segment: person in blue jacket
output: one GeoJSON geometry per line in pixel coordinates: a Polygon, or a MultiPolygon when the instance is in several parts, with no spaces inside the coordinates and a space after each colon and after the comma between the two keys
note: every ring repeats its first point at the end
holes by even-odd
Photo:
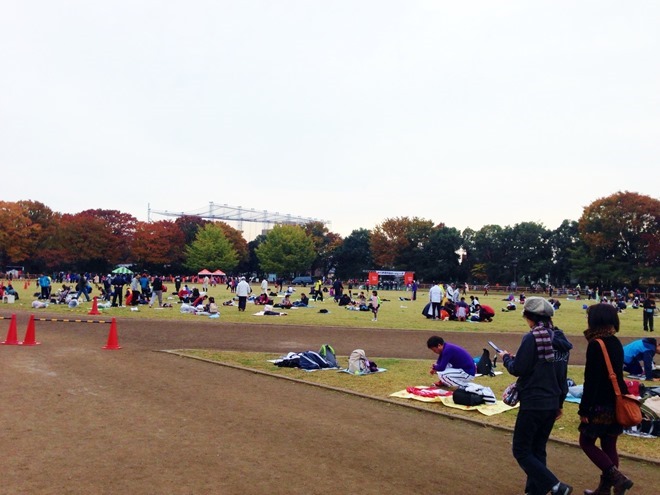
{"type": "Polygon", "coordinates": [[[653,373],[653,360],[655,355],[660,353],[660,347],[655,338],[643,338],[630,343],[624,347],[624,365],[622,369],[632,375],[644,376],[647,381],[654,380],[653,373]],[[640,363],[643,362],[643,369],[640,363]]]}

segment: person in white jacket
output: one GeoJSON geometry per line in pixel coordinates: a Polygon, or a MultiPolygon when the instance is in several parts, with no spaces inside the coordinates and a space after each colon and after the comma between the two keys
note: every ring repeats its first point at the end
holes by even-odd
{"type": "Polygon", "coordinates": [[[429,300],[431,304],[431,308],[433,319],[436,320],[439,318],[442,300],[443,300],[444,294],[442,287],[436,282],[429,291],[429,300]]]}
{"type": "Polygon", "coordinates": [[[247,297],[252,291],[251,287],[245,279],[245,277],[241,277],[239,282],[236,288],[236,293],[239,302],[238,307],[239,312],[244,312],[246,308],[247,297]]]}

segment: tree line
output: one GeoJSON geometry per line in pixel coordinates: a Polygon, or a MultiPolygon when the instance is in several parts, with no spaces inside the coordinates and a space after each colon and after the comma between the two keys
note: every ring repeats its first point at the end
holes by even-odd
{"type": "Polygon", "coordinates": [[[557,229],[551,230],[536,222],[523,222],[511,226],[487,225],[478,230],[467,228],[462,231],[418,217],[388,218],[371,229],[358,228],[345,238],[330,231],[321,222],[311,222],[303,226],[279,225],[248,243],[241,232],[224,222],[207,220],[194,216],[151,222],[138,221],[134,216],[115,210],[90,209],[74,214],[57,213],[39,201],[0,202],[0,262],[3,267],[21,265],[27,273],[48,273],[62,271],[106,273],[119,264],[129,264],[133,269],[156,273],[195,273],[203,268],[220,269],[229,274],[277,274],[281,277],[308,274],[364,279],[369,269],[414,271],[420,281],[447,281],[528,285],[547,283],[558,286],[579,283],[606,285],[629,284],[633,287],[657,283],[660,254],[660,200],[628,191],[595,200],[586,207],[579,221],[565,220],[557,229]]]}

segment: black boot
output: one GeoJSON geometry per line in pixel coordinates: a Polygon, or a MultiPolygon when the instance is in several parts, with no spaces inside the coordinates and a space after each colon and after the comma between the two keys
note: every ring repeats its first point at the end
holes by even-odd
{"type": "Polygon", "coordinates": [[[634,483],[622,473],[614,466],[607,471],[607,475],[608,479],[612,485],[613,489],[613,495],[624,495],[626,491],[632,487],[634,483]]]}
{"type": "Polygon", "coordinates": [[[600,483],[595,490],[584,490],[584,495],[611,495],[612,484],[609,479],[605,474],[602,474],[600,478],[600,483]]]}

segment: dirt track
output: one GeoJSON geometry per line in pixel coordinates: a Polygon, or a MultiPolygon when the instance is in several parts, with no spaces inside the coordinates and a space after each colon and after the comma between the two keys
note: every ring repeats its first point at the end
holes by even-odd
{"type": "MultiPolygon", "coordinates": [[[[107,339],[108,325],[37,322],[37,340],[43,344],[34,347],[0,346],[2,446],[4,465],[0,494],[321,494],[332,493],[427,494],[522,493],[523,475],[510,455],[510,434],[460,421],[265,376],[169,355],[156,350],[193,347],[282,352],[316,347],[328,340],[344,355],[360,344],[374,356],[429,357],[424,345],[429,333],[373,329],[365,330],[325,328],[227,325],[219,322],[166,322],[126,320],[118,322],[121,351],[101,350],[107,339]]],[[[548,460],[559,476],[574,485],[577,493],[592,485],[598,474],[580,450],[551,443],[548,460]]],[[[657,494],[660,486],[659,468],[625,460],[623,468],[637,483],[630,493],[657,494]]],[[[454,339],[476,352],[482,347],[486,334],[454,339]]],[[[511,344],[500,335],[497,342],[516,348],[520,336],[512,336],[511,344]]],[[[19,314],[19,340],[23,335],[28,316],[19,314]]],[[[0,328],[4,337],[8,324],[6,319],[0,328]]]]}

